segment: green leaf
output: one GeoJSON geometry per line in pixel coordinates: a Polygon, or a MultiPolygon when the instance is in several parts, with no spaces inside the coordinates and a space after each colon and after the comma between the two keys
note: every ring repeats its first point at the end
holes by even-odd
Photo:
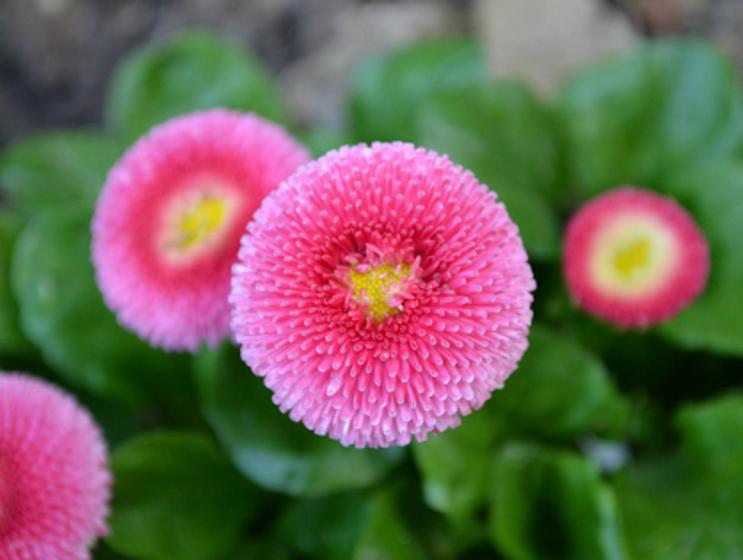
{"type": "Polygon", "coordinates": [[[637,464],[616,481],[616,485],[622,520],[627,536],[627,541],[635,558],[652,558],[656,560],[676,560],[683,558],[702,560],[738,558],[743,550],[743,534],[740,529],[743,524],[743,487],[740,482],[743,475],[743,395],[733,394],[708,402],[683,408],[676,418],[682,437],[682,446],[674,456],[637,464]]]}
{"type": "Polygon", "coordinates": [[[370,59],[358,66],[351,79],[349,111],[351,129],[355,140],[364,142],[403,140],[416,142],[418,135],[416,117],[416,111],[424,99],[437,91],[484,80],[486,72],[482,51],[474,41],[462,39],[440,39],[416,44],[391,53],[370,59]]]}
{"type": "Polygon", "coordinates": [[[191,31],[177,36],[165,42],[140,49],[124,61],[114,74],[106,105],[106,123],[129,143],[156,125],[175,116],[199,110],[218,107],[255,112],[269,119],[282,123],[288,122],[279,92],[258,60],[237,46],[206,33],[191,31]]]}
{"type": "Polygon", "coordinates": [[[595,433],[614,432],[622,433],[628,420],[628,405],[611,381],[605,368],[597,358],[570,339],[542,326],[534,325],[530,334],[530,346],[520,365],[501,390],[495,392],[483,409],[465,418],[459,428],[449,430],[413,447],[415,459],[423,478],[424,498],[430,507],[460,521],[473,513],[487,502],[493,449],[507,437],[522,436],[568,440],[595,433]]]}
{"type": "Polygon", "coordinates": [[[675,419],[683,439],[683,451],[688,459],[699,468],[716,477],[733,480],[743,474],[743,394],[730,394],[708,402],[682,408],[675,419]]]}
{"type": "Polygon", "coordinates": [[[743,151],[743,101],[736,76],[731,64],[709,45],[693,40],[674,40],[652,43],[629,54],[591,68],[578,75],[562,92],[559,101],[570,136],[572,167],[580,195],[592,196],[603,190],[626,184],[658,189],[670,176],[680,175],[701,164],[740,155],[743,151]]]}
{"type": "Polygon", "coordinates": [[[0,157],[0,185],[10,196],[13,204],[25,214],[32,214],[40,210],[66,208],[86,208],[92,212],[108,171],[120,156],[121,148],[115,140],[102,134],[90,131],[54,132],[31,137],[15,144],[0,157]]]}
{"type": "Polygon", "coordinates": [[[369,519],[371,511],[371,500],[369,496],[356,491],[350,491],[317,498],[294,501],[284,512],[278,524],[276,531],[277,540],[291,546],[294,551],[304,557],[326,560],[346,560],[351,557],[357,541],[369,519]]]}
{"type": "Polygon", "coordinates": [[[495,545],[510,559],[523,560],[549,558],[598,560],[603,559],[619,560],[626,557],[616,513],[614,497],[611,491],[602,481],[595,467],[589,460],[569,452],[546,450],[524,445],[514,444],[504,449],[496,459],[492,481],[493,493],[491,527],[491,537],[495,545]]]}
{"type": "Polygon", "coordinates": [[[552,206],[559,201],[563,167],[555,116],[524,86],[514,83],[503,82],[490,84],[477,84],[441,92],[433,96],[421,111],[419,123],[421,143],[449,157],[474,173],[478,179],[497,192],[520,229],[529,252],[538,257],[555,257],[559,248],[559,232],[558,221],[552,206]]]}
{"type": "Polygon", "coordinates": [[[396,510],[393,491],[388,490],[379,493],[372,502],[368,520],[366,526],[360,536],[353,553],[352,560],[425,560],[426,556],[421,546],[402,522],[399,514],[396,510]]]}
{"type": "Polygon", "coordinates": [[[21,325],[25,334],[41,351],[45,360],[60,372],[70,384],[86,389],[97,395],[114,397],[132,403],[151,398],[153,390],[178,400],[183,382],[179,380],[188,369],[186,357],[168,355],[155,350],[118,326],[114,316],[105,306],[95,283],[90,254],[90,236],[87,212],[50,213],[36,217],[26,225],[17,243],[12,266],[12,285],[20,307],[21,325]]]}
{"type": "Polygon", "coordinates": [[[115,550],[133,558],[145,560],[212,560],[232,547],[249,518],[257,513],[260,500],[256,491],[240,475],[212,441],[196,433],[163,433],[148,434],[132,440],[117,449],[112,458],[112,468],[116,482],[110,525],[112,530],[108,542],[115,550]]]}
{"type": "Polygon", "coordinates": [[[463,419],[461,426],[430,438],[427,442],[413,445],[414,458],[423,478],[423,489],[425,502],[433,509],[449,515],[457,520],[464,519],[473,514],[487,502],[492,462],[492,449],[497,436],[501,433],[504,424],[494,416],[491,408],[486,408],[463,419]]]}
{"type": "Polygon", "coordinates": [[[345,448],[332,439],[315,435],[300,424],[292,422],[272,401],[270,392],[239,358],[238,353],[234,348],[224,346],[218,351],[205,351],[199,356],[196,366],[204,414],[241,471],[263,487],[296,496],[317,496],[340,490],[358,488],[370,485],[385,475],[404,456],[401,449],[380,450],[345,448]]]}
{"type": "Polygon", "coordinates": [[[570,439],[593,433],[616,430],[621,431],[627,419],[627,404],[612,382],[602,362],[571,339],[543,326],[533,325],[529,337],[529,347],[518,368],[508,380],[502,390],[495,392],[487,407],[496,411],[506,424],[509,432],[552,438],[570,439]]]}
{"type": "Polygon", "coordinates": [[[20,220],[8,212],[0,211],[0,354],[22,354],[32,348],[20,330],[18,308],[10,284],[10,270],[12,253],[21,224],[20,220]]]}
{"type": "Polygon", "coordinates": [[[676,180],[669,185],[668,192],[675,196],[689,209],[704,232],[710,246],[711,269],[707,287],[699,299],[672,321],[661,327],[661,332],[676,342],[692,349],[704,349],[720,353],[743,355],[743,253],[740,249],[740,242],[743,237],[743,165],[730,163],[722,165],[711,165],[676,180]]]}

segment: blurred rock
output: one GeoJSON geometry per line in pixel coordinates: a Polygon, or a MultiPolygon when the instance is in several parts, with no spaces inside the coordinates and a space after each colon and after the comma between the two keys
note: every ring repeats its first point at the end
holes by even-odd
{"type": "Polygon", "coordinates": [[[597,0],[479,0],[475,3],[474,23],[486,46],[491,67],[496,75],[517,77],[525,80],[542,92],[548,94],[553,92],[562,78],[587,63],[633,46],[639,38],[630,21],[622,13],[597,0]]]}
{"type": "Polygon", "coordinates": [[[727,52],[731,55],[739,69],[743,70],[743,0],[715,0],[708,8],[703,17],[699,19],[695,26],[699,31],[722,47],[727,52]]]}
{"type": "Polygon", "coordinates": [[[0,14],[0,123],[0,143],[40,128],[87,124],[97,121],[100,110],[100,103],[111,67],[121,53],[147,37],[156,19],[154,3],[144,0],[115,0],[99,1],[77,0],[2,0],[3,4],[0,14]]]}
{"type": "Polygon", "coordinates": [[[390,50],[421,39],[434,36],[449,35],[463,32],[466,21],[465,15],[448,4],[429,0],[398,3],[379,2],[354,6],[348,5],[327,14],[328,18],[313,18],[314,28],[308,30],[314,38],[310,42],[316,46],[310,49],[307,56],[288,67],[280,76],[290,109],[300,123],[304,125],[336,127],[341,126],[343,109],[342,104],[346,93],[348,76],[358,61],[368,56],[390,50]]]}

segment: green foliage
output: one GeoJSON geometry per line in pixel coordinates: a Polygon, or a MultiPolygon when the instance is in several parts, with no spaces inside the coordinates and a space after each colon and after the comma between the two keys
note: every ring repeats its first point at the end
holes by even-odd
{"type": "Polygon", "coordinates": [[[517,560],[564,558],[594,560],[619,560],[625,557],[621,533],[618,525],[615,499],[610,489],[601,479],[595,466],[588,460],[571,452],[547,450],[529,446],[514,444],[504,449],[496,458],[492,475],[492,501],[491,538],[508,557],[517,560]]]}
{"type": "Polygon", "coordinates": [[[89,216],[87,212],[39,213],[24,229],[15,248],[12,270],[12,283],[20,308],[21,325],[25,334],[41,351],[46,361],[72,385],[102,396],[108,396],[134,403],[146,401],[167,386],[168,398],[177,398],[178,378],[182,378],[188,367],[186,360],[154,350],[118,325],[113,314],[104,304],[95,282],[90,256],[89,216]]]}
{"type": "Polygon", "coordinates": [[[427,97],[442,90],[484,80],[486,75],[482,52],[479,46],[471,40],[459,39],[446,39],[426,42],[366,61],[357,68],[351,79],[349,98],[349,118],[352,135],[355,141],[392,141],[397,140],[416,141],[418,137],[416,110],[427,97]]]}
{"type": "Polygon", "coordinates": [[[194,111],[218,107],[255,112],[269,119],[282,123],[288,120],[281,102],[281,95],[257,59],[237,46],[202,32],[190,31],[166,42],[143,48],[129,58],[117,69],[111,84],[106,109],[106,120],[111,129],[119,133],[126,142],[130,143],[155,125],[175,116],[194,111]]]}
{"type": "Polygon", "coordinates": [[[697,560],[730,559],[740,555],[743,545],[743,533],[739,530],[743,523],[743,487],[740,482],[743,477],[743,397],[734,393],[703,404],[684,407],[676,417],[682,438],[682,445],[675,455],[636,464],[615,484],[629,545],[636,557],[663,560],[690,558],[697,560]]]}
{"type": "Polygon", "coordinates": [[[248,519],[257,515],[261,505],[261,497],[236,470],[213,442],[198,433],[161,432],[147,434],[133,439],[115,451],[112,460],[112,467],[116,482],[116,491],[113,503],[113,514],[110,521],[112,531],[108,541],[114,549],[135,559],[148,560],[213,560],[230,549],[248,519]]]}
{"type": "Polygon", "coordinates": [[[121,154],[121,148],[115,140],[99,132],[58,132],[43,134],[26,139],[14,145],[0,157],[0,186],[10,196],[12,204],[24,215],[30,215],[41,210],[65,208],[84,208],[92,211],[108,171],[121,154]]]}
{"type": "Polygon", "coordinates": [[[661,189],[666,180],[704,163],[740,156],[743,151],[743,97],[732,67],[717,51],[700,41],[660,41],[583,72],[562,91],[559,102],[570,139],[571,164],[580,194],[586,196],[624,184],[661,189]]]}
{"type": "Polygon", "coordinates": [[[0,211],[0,355],[23,353],[28,349],[28,344],[20,329],[17,305],[10,284],[10,272],[13,248],[22,222],[9,212],[0,211]]]}
{"type": "Polygon", "coordinates": [[[270,392],[240,359],[236,350],[231,347],[224,347],[218,351],[206,351],[201,354],[196,365],[204,414],[239,468],[258,484],[266,488],[299,496],[315,496],[341,490],[368,486],[383,477],[402,457],[402,450],[379,450],[344,448],[336,441],[316,436],[301,425],[293,422],[272,403],[270,392]]]}
{"type": "Polygon", "coordinates": [[[684,346],[706,349],[715,352],[743,355],[743,253],[739,244],[743,234],[743,204],[733,202],[743,200],[743,164],[736,162],[705,167],[675,180],[669,187],[669,191],[689,208],[703,230],[710,246],[712,267],[708,285],[701,297],[687,310],[662,328],[663,332],[684,346]]]}
{"type": "Polygon", "coordinates": [[[421,111],[419,122],[419,139],[422,144],[448,156],[474,173],[478,179],[491,187],[505,204],[512,218],[519,227],[530,253],[538,257],[555,257],[559,246],[559,229],[555,204],[559,199],[562,180],[562,156],[555,116],[526,87],[515,83],[478,84],[451,89],[432,95],[421,111]]]}
{"type": "Polygon", "coordinates": [[[530,346],[517,372],[507,381],[505,389],[496,392],[482,410],[464,419],[461,427],[444,433],[414,447],[415,457],[423,478],[426,501],[433,508],[457,519],[471,515],[487,501],[494,449],[513,437],[535,437],[547,440],[565,440],[615,430],[621,433],[627,421],[627,404],[613,385],[600,361],[575,343],[541,326],[534,326],[530,336],[530,346]]]}
{"type": "Polygon", "coordinates": [[[429,41],[367,60],[351,75],[346,129],[298,132],[315,156],[355,141],[408,140],[449,155],[497,193],[522,231],[539,282],[529,348],[517,370],[480,410],[464,418],[460,426],[405,449],[356,450],[312,433],[277,410],[268,391],[228,344],[190,356],[155,351],[119,325],[96,286],[90,253],[90,218],[106,173],[123,149],[151,127],[177,114],[219,106],[256,112],[291,127],[278,88],[252,54],[203,32],[189,32],[133,53],[115,72],[106,107],[106,131],[53,132],[21,140],[0,156],[0,370],[23,369],[61,382],[94,414],[114,452],[115,485],[110,537],[94,549],[99,560],[452,560],[456,559],[733,560],[743,551],[743,395],[743,250],[743,94],[729,63],[713,48],[697,41],[657,41],[583,71],[563,88],[552,105],[521,84],[488,80],[480,47],[465,38],[429,41]],[[584,316],[567,300],[558,261],[563,224],[580,203],[626,182],[675,197],[693,215],[710,242],[712,267],[708,286],[700,298],[676,318],[649,332],[621,333],[584,316]],[[607,441],[630,459],[611,473],[590,444],[607,441]]]}

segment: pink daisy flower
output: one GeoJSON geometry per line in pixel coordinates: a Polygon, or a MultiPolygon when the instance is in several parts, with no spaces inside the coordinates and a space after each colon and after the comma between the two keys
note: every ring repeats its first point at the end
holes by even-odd
{"type": "Polygon", "coordinates": [[[573,217],[568,225],[564,243],[564,274],[573,299],[588,312],[622,327],[645,327],[669,319],[686,307],[699,295],[705,286],[709,270],[709,250],[703,234],[690,215],[675,201],[651,191],[625,187],[604,194],[583,206],[573,217]]]}
{"type": "Polygon", "coordinates": [[[233,330],[247,364],[265,380],[281,410],[320,435],[328,435],[346,445],[381,447],[403,444],[458,425],[461,417],[482,406],[493,390],[502,387],[527,347],[534,280],[518,230],[492,191],[445,157],[404,143],[347,146],[301,168],[264,202],[244,236],[232,283],[233,330]]]}
{"type": "Polygon", "coordinates": [[[105,534],[111,483],[105,444],[100,432],[90,415],[69,396],[45,382],[26,376],[0,372],[0,557],[4,560],[86,560],[90,558],[90,549],[97,539],[105,534]]]}
{"type": "Polygon", "coordinates": [[[106,302],[116,313],[120,322],[154,345],[173,350],[196,350],[203,341],[213,345],[229,333],[229,307],[227,301],[231,265],[235,259],[245,225],[266,195],[308,158],[308,153],[281,128],[254,115],[212,110],[177,118],[157,127],[136,143],[112,170],[99,200],[93,223],[93,257],[99,285],[106,302]]]}

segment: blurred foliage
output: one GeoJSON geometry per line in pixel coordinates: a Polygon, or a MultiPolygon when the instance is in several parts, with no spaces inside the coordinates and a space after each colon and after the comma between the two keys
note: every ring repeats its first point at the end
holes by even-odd
{"type": "Polygon", "coordinates": [[[529,349],[516,373],[483,409],[463,419],[462,426],[405,449],[355,450],[314,435],[279,412],[259,378],[251,374],[231,345],[204,350],[194,357],[155,351],[117,325],[96,287],[90,256],[90,217],[106,172],[125,147],[154,125],[183,112],[217,106],[256,112],[291,127],[277,86],[252,55],[203,32],[190,32],[134,53],[114,72],[102,131],[53,132],[22,140],[0,155],[0,191],[6,204],[0,211],[0,370],[21,366],[70,388],[98,419],[111,445],[116,482],[110,537],[95,549],[96,560],[274,560],[541,559],[735,559],[743,549],[743,359],[743,94],[729,63],[709,45],[693,41],[659,41],[586,70],[567,83],[553,104],[539,98],[524,85],[488,79],[479,47],[468,39],[430,41],[368,60],[351,76],[345,130],[301,130],[300,135],[316,156],[350,141],[407,140],[447,153],[497,192],[523,233],[539,284],[529,349]],[[675,320],[647,332],[623,333],[583,315],[569,304],[559,269],[561,228],[572,211],[587,198],[621,184],[633,184],[676,197],[693,214],[711,243],[712,272],[706,293],[675,320]]]}

